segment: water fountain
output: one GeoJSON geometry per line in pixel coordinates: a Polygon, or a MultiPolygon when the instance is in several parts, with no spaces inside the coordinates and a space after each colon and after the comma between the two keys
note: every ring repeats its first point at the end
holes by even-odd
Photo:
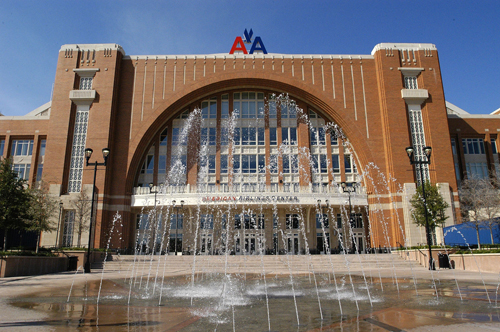
{"type": "MultiPolygon", "coordinates": [[[[113,261],[104,263],[99,279],[90,279],[92,275],[83,276],[87,282],[70,283],[72,288],[52,290],[49,298],[39,294],[17,300],[15,305],[43,310],[53,317],[64,317],[66,326],[129,331],[143,328],[190,331],[302,331],[341,328],[362,330],[392,326],[386,322],[407,328],[414,314],[425,315],[428,322],[443,324],[439,316],[467,314],[471,305],[494,321],[498,321],[498,311],[491,305],[488,290],[498,286],[484,283],[481,291],[474,282],[461,281],[460,289],[454,270],[451,278],[444,271],[438,281],[423,268],[389,253],[383,254],[367,246],[372,230],[370,220],[361,241],[350,218],[335,230],[333,220],[325,219],[322,206],[316,202],[327,197],[344,197],[336,180],[326,187],[327,195],[321,195],[322,187],[309,191],[321,230],[323,255],[311,255],[304,209],[294,196],[301,195],[299,190],[274,195],[272,188],[262,195],[257,189],[250,197],[241,193],[241,188],[251,182],[257,188],[267,188],[266,178],[260,174],[276,174],[278,161],[286,159],[286,167],[298,174],[307,173],[307,169],[331,168],[330,160],[313,156],[310,151],[301,150],[290,144],[297,136],[291,131],[276,151],[269,164],[260,168],[258,159],[234,161],[227,170],[229,178],[233,179],[222,196],[209,193],[211,166],[209,139],[202,140],[199,150],[198,192],[184,195],[190,206],[194,240],[182,256],[173,255],[170,251],[173,232],[176,253],[180,215],[168,219],[180,205],[175,205],[175,193],[183,190],[186,170],[182,143],[176,148],[167,181],[155,188],[154,201],[146,194],[137,231],[137,243],[131,256],[114,256],[113,261]],[[408,321],[385,317],[387,313],[408,315],[408,321]],[[264,211],[270,211],[274,219],[264,227],[264,211]],[[286,206],[290,211],[286,218],[279,217],[278,209],[286,206]],[[265,241],[268,228],[274,242],[271,247],[265,241]],[[238,201],[234,200],[235,188],[239,188],[238,201]],[[245,173],[245,166],[257,171],[245,173]],[[214,229],[221,233],[215,240],[214,229]],[[286,233],[291,228],[297,234],[286,233]]],[[[285,95],[274,98],[265,108],[265,113],[277,105],[295,112],[297,121],[305,124],[318,136],[328,134],[343,142],[346,150],[355,152],[348,140],[335,124],[327,123],[321,129],[285,95]]],[[[376,191],[387,186],[389,182],[374,164],[359,169],[359,182],[370,182],[376,191]]],[[[238,155],[236,140],[241,138],[236,111],[222,123],[222,131],[228,133],[228,145],[232,155],[238,155]]],[[[178,142],[185,142],[193,129],[203,127],[202,109],[190,113],[179,133],[178,142]]],[[[249,121],[245,135],[258,135],[264,117],[258,116],[253,122],[249,121]]],[[[120,237],[115,228],[121,221],[121,216],[115,215],[109,235],[108,247],[112,237],[120,237]]],[[[373,214],[380,214],[385,241],[391,243],[381,208],[373,214]]],[[[340,204],[340,216],[350,216],[350,205],[344,202],[340,204]]],[[[365,192],[353,191],[353,200],[364,201],[365,192]]],[[[367,207],[357,204],[354,209],[368,218],[367,207]]],[[[336,215],[332,205],[327,205],[327,215],[336,215]]],[[[444,322],[449,324],[459,321],[458,317],[444,322]]],[[[280,178],[294,177],[279,173],[280,178]]]]}

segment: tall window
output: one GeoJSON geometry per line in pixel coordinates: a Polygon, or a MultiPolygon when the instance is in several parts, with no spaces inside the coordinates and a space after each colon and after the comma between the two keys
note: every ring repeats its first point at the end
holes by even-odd
{"type": "Polygon", "coordinates": [[[271,127],[269,128],[270,136],[270,145],[277,145],[277,128],[275,127],[271,127]]]}
{"type": "Polygon", "coordinates": [[[229,116],[229,95],[227,94],[225,94],[221,96],[221,118],[228,118],[229,116]]]}
{"type": "Polygon", "coordinates": [[[65,247],[72,247],[73,245],[73,235],[74,231],[75,215],[75,211],[73,210],[67,210],[69,211],[65,211],[64,216],[63,237],[62,242],[62,246],[65,247]]]}
{"type": "Polygon", "coordinates": [[[215,127],[211,127],[209,128],[201,128],[201,144],[204,145],[208,145],[215,146],[216,144],[216,129],[215,127]]]}
{"type": "Polygon", "coordinates": [[[30,166],[32,165],[28,164],[13,164],[13,170],[17,175],[17,177],[21,179],[28,180],[29,178],[30,166]]]}
{"type": "Polygon", "coordinates": [[[220,173],[222,174],[224,174],[228,173],[228,155],[221,155],[220,158],[220,173]]]}
{"type": "Polygon", "coordinates": [[[182,128],[173,128],[172,133],[172,145],[176,146],[179,145],[187,145],[187,139],[186,137],[182,137],[182,128]]]}
{"type": "Polygon", "coordinates": [[[452,150],[453,155],[457,155],[457,152],[455,139],[452,138],[451,140],[451,144],[452,150]]]}
{"type": "Polygon", "coordinates": [[[89,110],[88,108],[82,108],[78,107],[77,109],[75,123],[73,138],[73,142],[70,165],[68,189],[68,192],[81,192],[81,185],[84,162],[84,154],[88,122],[89,110]]]}
{"type": "Polygon", "coordinates": [[[215,174],[216,170],[215,161],[216,163],[216,155],[208,155],[206,156],[200,157],[200,168],[206,168],[206,172],[209,174],[215,174]]]}
{"type": "Polygon", "coordinates": [[[316,127],[310,128],[310,137],[311,145],[322,145],[322,146],[326,144],[325,135],[325,131],[324,127],[320,126],[321,127],[316,127]]]}
{"type": "Polygon", "coordinates": [[[257,129],[257,144],[262,146],[265,145],[265,129],[264,127],[260,127],[258,128],[257,129]]]}
{"type": "Polygon", "coordinates": [[[170,228],[171,229],[176,229],[178,230],[183,229],[183,214],[171,214],[170,223],[171,221],[170,228]]]}
{"type": "Polygon", "coordinates": [[[290,103],[286,104],[281,104],[281,117],[282,119],[289,118],[296,118],[296,107],[294,103],[290,103]]]}
{"type": "Polygon", "coordinates": [[[316,228],[321,229],[322,227],[322,222],[324,226],[324,228],[328,228],[329,227],[329,223],[328,216],[327,214],[316,214],[316,228]]]}
{"type": "Polygon", "coordinates": [[[338,154],[332,154],[332,169],[333,173],[340,173],[340,169],[339,156],[338,154]]]}
{"type": "MultiPolygon", "coordinates": [[[[423,149],[426,145],[425,138],[422,116],[422,113],[420,105],[410,104],[412,105],[408,105],[408,110],[410,126],[410,129],[415,156],[415,160],[420,161],[426,160],[426,157],[424,155],[423,149]]],[[[429,172],[429,165],[425,164],[420,164],[415,168],[417,183],[420,185],[421,178],[420,173],[422,172],[423,177],[425,181],[430,179],[429,172]]]]}
{"type": "Polygon", "coordinates": [[[213,219],[213,214],[204,214],[200,215],[200,228],[203,229],[207,229],[205,230],[211,229],[209,230],[213,229],[214,221],[213,223],[214,217],[213,219]]]}
{"type": "Polygon", "coordinates": [[[21,158],[24,157],[28,157],[32,155],[33,147],[33,140],[13,140],[12,145],[11,153],[14,158],[13,163],[13,171],[16,172],[18,177],[22,179],[28,180],[31,167],[31,158],[21,158]]]}
{"type": "Polygon", "coordinates": [[[297,128],[295,127],[283,127],[281,128],[282,134],[282,144],[287,145],[297,145],[297,128]]]}
{"type": "Polygon", "coordinates": [[[351,159],[351,155],[346,154],[345,156],[344,154],[344,163],[345,173],[351,173],[353,172],[353,168],[352,164],[353,164],[351,159]]]}
{"type": "Polygon", "coordinates": [[[286,229],[299,229],[300,227],[300,216],[297,214],[286,214],[286,229]]]}
{"type": "Polygon", "coordinates": [[[141,170],[141,174],[153,174],[154,168],[154,155],[151,154],[146,156],[146,160],[144,162],[141,170]]]}
{"type": "Polygon", "coordinates": [[[202,118],[207,119],[215,119],[217,116],[217,105],[216,98],[214,97],[209,101],[203,101],[202,104],[202,118]]]}
{"type": "Polygon", "coordinates": [[[247,128],[241,128],[241,145],[256,145],[256,128],[254,127],[251,127],[247,128]]]}
{"type": "Polygon", "coordinates": [[[313,172],[316,173],[327,173],[327,156],[323,154],[316,155],[316,154],[311,156],[312,161],[313,165],[313,172]]]}
{"type": "Polygon", "coordinates": [[[298,173],[298,156],[294,154],[286,154],[282,156],[283,166],[283,173],[298,173]]]}

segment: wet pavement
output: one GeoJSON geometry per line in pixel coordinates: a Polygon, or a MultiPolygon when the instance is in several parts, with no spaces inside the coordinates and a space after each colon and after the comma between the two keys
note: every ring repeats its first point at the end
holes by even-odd
{"type": "Polygon", "coordinates": [[[117,271],[97,271],[89,275],[66,273],[34,277],[6,278],[0,280],[0,331],[66,331],[70,330],[93,331],[454,331],[500,331],[500,308],[496,305],[498,276],[493,274],[474,275],[460,271],[443,270],[432,275],[423,268],[413,267],[411,272],[398,269],[396,276],[390,271],[365,271],[365,274],[339,272],[335,275],[323,272],[286,274],[282,273],[267,274],[265,280],[262,274],[220,273],[197,272],[194,276],[187,273],[173,276],[158,277],[150,273],[130,273],[125,269],[117,271]]]}

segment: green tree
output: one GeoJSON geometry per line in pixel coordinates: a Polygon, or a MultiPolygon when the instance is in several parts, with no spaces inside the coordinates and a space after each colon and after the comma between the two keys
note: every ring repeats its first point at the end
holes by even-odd
{"type": "Polygon", "coordinates": [[[48,192],[48,184],[42,181],[38,183],[36,187],[30,189],[30,200],[31,198],[29,213],[30,220],[28,224],[28,229],[37,233],[37,239],[36,252],[38,252],[40,241],[41,232],[46,232],[54,230],[55,228],[51,221],[52,218],[58,209],[58,201],[51,197],[48,192]]]}
{"type": "Polygon", "coordinates": [[[81,247],[81,238],[83,232],[89,229],[88,220],[89,222],[91,207],[91,203],[90,196],[82,190],[76,199],[72,200],[71,203],[75,210],[75,217],[77,236],[77,247],[81,247]]]}
{"type": "MultiPolygon", "coordinates": [[[[425,192],[427,209],[427,213],[429,225],[429,231],[433,231],[437,227],[443,226],[448,218],[445,212],[449,205],[439,192],[437,185],[432,185],[428,180],[425,184],[425,192]]],[[[410,201],[413,208],[412,216],[415,223],[419,226],[425,227],[426,223],[425,216],[425,208],[423,196],[422,186],[417,186],[417,192],[412,197],[410,201]]]]}
{"type": "Polygon", "coordinates": [[[3,248],[6,249],[8,231],[13,230],[26,230],[28,226],[30,201],[30,195],[26,181],[18,177],[16,172],[13,171],[12,166],[13,166],[12,159],[0,159],[0,228],[4,230],[4,235],[3,248]]]}

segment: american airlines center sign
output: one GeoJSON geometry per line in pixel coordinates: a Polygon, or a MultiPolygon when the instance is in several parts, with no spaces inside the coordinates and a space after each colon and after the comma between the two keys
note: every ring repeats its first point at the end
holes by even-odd
{"type": "Polygon", "coordinates": [[[261,196],[211,196],[203,197],[201,202],[225,202],[256,203],[279,202],[283,203],[287,202],[292,203],[299,203],[299,200],[297,196],[268,196],[265,195],[261,196]]]}

